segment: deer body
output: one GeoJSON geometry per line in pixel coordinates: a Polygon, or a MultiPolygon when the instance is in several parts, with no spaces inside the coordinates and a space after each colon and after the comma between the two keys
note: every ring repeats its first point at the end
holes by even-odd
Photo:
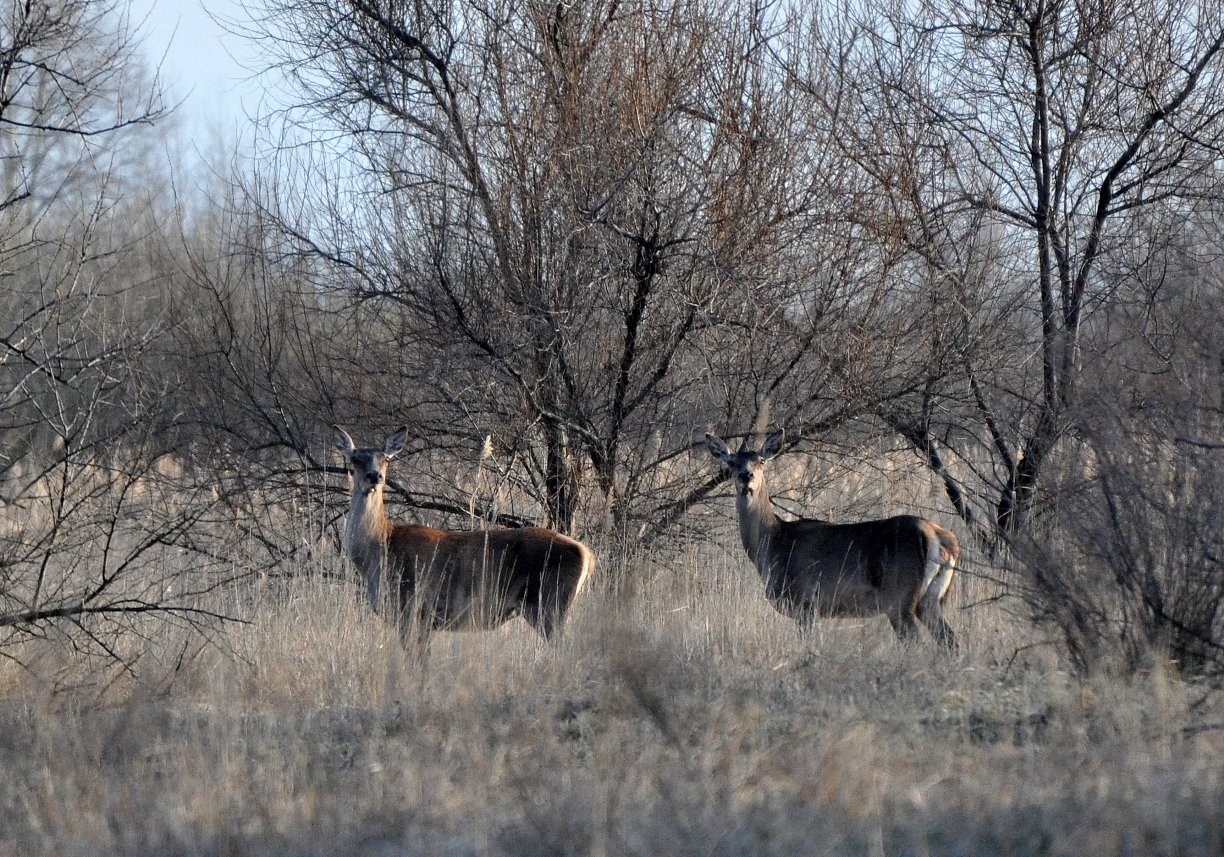
{"type": "Polygon", "coordinates": [[[593,569],[594,557],[588,547],[570,537],[542,528],[502,529],[486,531],[454,531],[390,522],[385,513],[383,492],[388,461],[404,447],[406,428],[390,436],[382,448],[357,449],[345,431],[336,427],[335,443],[349,462],[353,487],[345,536],[345,552],[363,576],[371,606],[378,612],[384,599],[406,626],[415,625],[420,635],[435,630],[489,630],[521,614],[546,640],[558,632],[570,607],[593,569]]]}
{"type": "Polygon", "coordinates": [[[817,617],[859,617],[886,614],[899,637],[911,636],[920,620],[943,645],[955,648],[955,634],[942,618],[942,607],[952,580],[959,547],[955,534],[933,522],[910,514],[849,524],[835,524],[815,519],[783,521],[774,512],[764,474],[764,464],[779,452],[783,436],[780,430],[770,436],[759,453],[750,449],[732,454],[720,439],[707,434],[709,451],[731,469],[736,489],[736,503],[742,544],[763,579],[767,599],[779,611],[806,626],[817,617]]]}

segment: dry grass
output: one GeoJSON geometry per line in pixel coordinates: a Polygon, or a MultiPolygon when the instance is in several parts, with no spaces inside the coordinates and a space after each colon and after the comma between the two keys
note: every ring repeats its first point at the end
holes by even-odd
{"type": "MultiPolygon", "coordinates": [[[[231,607],[254,618],[187,658],[179,639],[166,639],[161,668],[98,690],[49,694],[39,676],[6,666],[0,672],[0,854],[454,854],[458,855],[983,854],[1216,854],[1224,851],[1224,725],[1220,695],[1155,669],[1144,675],[1082,684],[1069,679],[1054,654],[992,606],[950,613],[966,644],[954,658],[928,644],[903,647],[884,622],[829,622],[807,643],[763,602],[758,581],[738,554],[703,544],[665,565],[600,550],[602,582],[581,604],[561,642],[545,646],[518,620],[492,634],[439,636],[424,668],[405,655],[391,631],[364,608],[355,590],[318,574],[232,593],[231,607]],[[617,574],[635,574],[632,598],[614,606],[606,592],[617,574]]],[[[63,673],[68,657],[45,642],[49,653],[25,661],[63,673]]]]}

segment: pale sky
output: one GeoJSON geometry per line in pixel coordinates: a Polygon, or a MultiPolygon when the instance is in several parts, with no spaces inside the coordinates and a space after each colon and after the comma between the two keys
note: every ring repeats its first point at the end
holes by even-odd
{"type": "Polygon", "coordinates": [[[226,32],[209,14],[223,18],[242,18],[243,12],[240,0],[131,0],[132,22],[141,29],[145,54],[152,65],[161,62],[161,73],[171,103],[183,102],[177,112],[189,134],[219,131],[228,137],[235,129],[241,134],[249,123],[247,116],[256,114],[259,105],[260,89],[243,65],[252,65],[253,51],[243,40],[226,32]]]}

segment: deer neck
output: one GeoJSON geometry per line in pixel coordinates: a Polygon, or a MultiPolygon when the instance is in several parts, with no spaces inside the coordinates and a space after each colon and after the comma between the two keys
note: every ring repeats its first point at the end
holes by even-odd
{"type": "Polygon", "coordinates": [[[364,575],[370,591],[371,602],[376,601],[391,525],[385,514],[382,485],[367,493],[356,490],[352,492],[349,515],[345,533],[346,552],[350,559],[364,575]]]}
{"type": "Polygon", "coordinates": [[[759,490],[753,492],[751,497],[736,493],[736,502],[742,542],[750,558],[757,567],[761,568],[761,559],[765,555],[770,538],[779,530],[780,522],[773,510],[772,503],[766,486],[762,484],[759,490]]]}

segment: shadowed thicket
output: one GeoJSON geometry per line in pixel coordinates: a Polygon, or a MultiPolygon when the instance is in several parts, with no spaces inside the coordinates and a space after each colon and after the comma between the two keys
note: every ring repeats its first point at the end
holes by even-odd
{"type": "MultiPolygon", "coordinates": [[[[740,436],[781,424],[818,460],[837,459],[841,478],[903,448],[939,482],[960,534],[1009,564],[1015,595],[1072,650],[1134,648],[1107,603],[1122,587],[1172,621],[1148,640],[1168,640],[1202,587],[1156,581],[1175,572],[1115,553],[1105,577],[1070,559],[1089,544],[1080,530],[1120,489],[1091,484],[1096,460],[1125,462],[1138,437],[1181,443],[1132,408],[1104,432],[1088,392],[1136,385],[1192,334],[1178,322],[1220,303],[1212,227],[1220,207],[1212,140],[1220,136],[1224,25],[1215,4],[1176,0],[983,6],[949,0],[898,6],[763,12],[745,4],[582,4],[572,9],[500,1],[265,3],[246,29],[289,83],[264,163],[237,175],[210,228],[186,236],[180,362],[192,366],[181,409],[207,439],[201,448],[251,484],[239,509],[268,550],[267,563],[310,554],[338,532],[331,520],[308,539],[257,522],[335,496],[324,425],[411,426],[406,479],[387,492],[432,522],[543,524],[580,535],[610,532],[630,545],[700,528],[724,477],[691,457],[706,429],[740,436]],[[1141,330],[1155,348],[1140,361],[1124,359],[1118,331],[1141,330]],[[1161,270],[1199,284],[1173,301],[1161,270]],[[1087,611],[1110,616],[1074,630],[1087,611]]],[[[1220,451],[1217,396],[1185,445],[1209,471],[1220,451]]],[[[1209,345],[1183,352],[1183,368],[1211,389],[1219,364],[1209,345]]],[[[1162,476],[1133,469],[1112,479],[1154,496],[1162,476]]],[[[820,514],[846,522],[854,512],[834,507],[820,514]]],[[[1071,652],[1078,669],[1099,660],[1071,652]]],[[[1220,640],[1196,629],[1206,651],[1220,640]]]]}
{"type": "Polygon", "coordinates": [[[70,683],[104,681],[140,660],[159,628],[212,630],[218,615],[202,603],[220,577],[238,574],[222,547],[229,533],[213,493],[217,477],[183,469],[170,433],[180,412],[172,405],[182,380],[159,357],[174,325],[165,313],[166,286],[155,250],[161,224],[171,211],[168,172],[159,159],[160,127],[169,114],[158,81],[142,62],[136,31],[121,2],[48,1],[4,4],[0,10],[0,658],[20,658],[31,639],[57,640],[99,667],[95,677],[63,670],[70,683]]]}

